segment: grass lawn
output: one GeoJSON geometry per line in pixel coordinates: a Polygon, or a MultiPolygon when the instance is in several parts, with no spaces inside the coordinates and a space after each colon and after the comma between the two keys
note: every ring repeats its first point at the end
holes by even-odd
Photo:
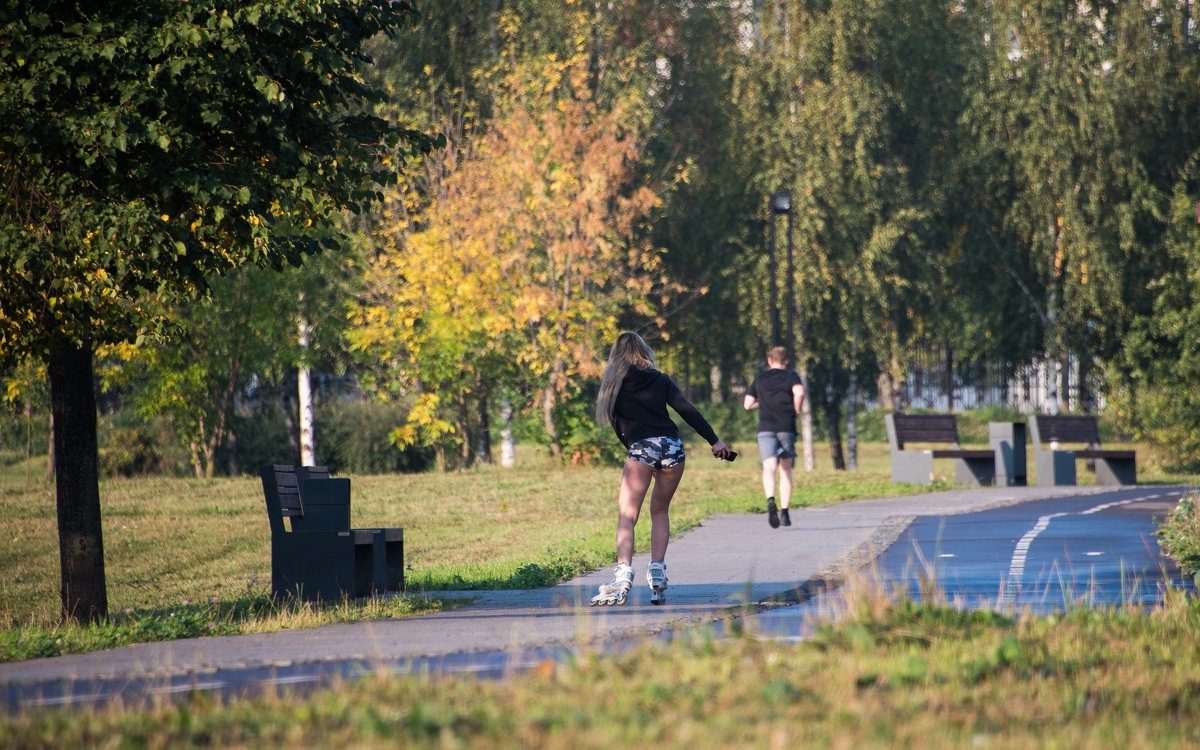
{"type": "MultiPolygon", "coordinates": [[[[1009,620],[994,614],[891,601],[866,587],[854,587],[847,618],[801,643],[760,641],[749,635],[717,641],[702,627],[668,644],[650,643],[612,656],[580,648],[571,663],[551,663],[499,681],[418,676],[368,678],[295,699],[286,693],[249,700],[221,700],[200,693],[180,703],[36,710],[0,717],[4,745],[23,748],[91,746],[161,748],[202,746],[556,748],[650,745],[663,748],[786,747],[869,748],[1200,747],[1200,648],[1200,605],[1177,594],[1153,611],[1075,611],[1063,616],[1009,620]]],[[[424,597],[406,596],[383,603],[345,603],[319,609],[269,602],[269,538],[258,479],[110,481],[101,485],[112,623],[87,629],[58,625],[57,549],[52,488],[27,480],[24,467],[8,468],[0,481],[0,660],[95,649],[141,640],[310,626],[328,621],[400,616],[442,606],[424,597]]],[[[514,470],[490,468],[459,474],[352,477],[355,525],[404,525],[412,588],[536,586],[612,560],[617,468],[561,467],[526,449],[514,470]]],[[[706,458],[696,448],[671,516],[678,532],[714,513],[762,510],[755,446],[736,445],[743,458],[732,465],[706,458]]],[[[890,484],[886,445],[866,443],[856,472],[833,472],[824,445],[818,449],[818,470],[797,472],[799,506],[915,491],[890,484]]],[[[1167,475],[1139,445],[1139,474],[1145,482],[1195,484],[1195,478],[1167,475]]],[[[949,475],[929,489],[949,487],[949,475]]]]}
{"type": "MultiPolygon", "coordinates": [[[[546,584],[584,569],[611,564],[614,554],[615,500],[620,468],[557,465],[532,447],[522,446],[515,469],[488,467],[466,472],[405,475],[351,476],[353,524],[405,527],[408,590],[515,588],[546,584]]],[[[231,602],[259,596],[270,589],[269,534],[261,483],[257,477],[211,479],[144,478],[103,480],[100,488],[110,611],[179,607],[182,602],[231,602]]],[[[0,472],[0,627],[55,624],[59,620],[57,527],[53,485],[39,481],[44,469],[9,466],[0,472]]],[[[753,445],[737,445],[743,457],[731,464],[713,459],[696,445],[672,510],[674,531],[684,531],[713,513],[761,511],[759,467],[753,445]]],[[[847,499],[905,492],[889,482],[885,447],[873,444],[862,446],[859,472],[833,472],[824,447],[815,472],[797,471],[798,505],[831,503],[847,499]]],[[[639,524],[639,550],[648,544],[649,524],[639,524]]]]}
{"type": "MultiPolygon", "coordinates": [[[[101,486],[110,622],[99,628],[66,627],[59,622],[59,563],[53,486],[40,481],[45,467],[11,466],[0,470],[0,639],[0,661],[97,649],[134,641],[314,626],[321,623],[418,614],[445,606],[438,598],[407,596],[381,602],[347,602],[322,608],[270,601],[269,531],[259,478],[192,479],[150,478],[107,480],[101,486]]],[[[524,588],[546,585],[613,562],[618,467],[565,466],[551,461],[539,450],[523,445],[515,469],[491,467],[460,473],[351,476],[354,526],[404,526],[409,592],[451,589],[524,588]]],[[[713,513],[762,511],[760,468],[754,444],[736,444],[741,457],[732,464],[712,459],[703,446],[692,446],[687,472],[672,508],[673,531],[688,530],[713,513]]],[[[833,471],[826,445],[816,445],[817,467],[812,473],[797,469],[795,506],[831,504],[851,499],[907,494],[917,488],[891,484],[886,444],[861,443],[857,471],[833,471]]],[[[1139,472],[1146,481],[1185,481],[1157,471],[1152,457],[1139,447],[1139,472]]],[[[944,474],[930,489],[951,487],[952,463],[941,460],[935,468],[944,474]]],[[[649,522],[638,525],[637,550],[648,548],[649,522]]]]}
{"type": "Polygon", "coordinates": [[[1151,613],[1075,611],[1064,616],[1013,621],[988,613],[958,611],[933,604],[891,603],[866,595],[856,600],[851,617],[800,643],[757,640],[750,636],[714,641],[702,629],[669,645],[649,644],[611,656],[579,650],[573,663],[545,662],[533,670],[496,681],[471,678],[371,677],[295,699],[286,695],[224,702],[199,694],[179,704],[63,710],[35,710],[0,719],[0,734],[15,747],[247,747],[578,748],[582,747],[729,748],[1093,748],[1200,747],[1200,650],[1195,647],[1200,607],[1178,595],[1151,613]]]}

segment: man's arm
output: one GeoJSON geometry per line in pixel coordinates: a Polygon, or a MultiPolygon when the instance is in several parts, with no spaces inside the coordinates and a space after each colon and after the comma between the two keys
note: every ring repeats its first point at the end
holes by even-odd
{"type": "Polygon", "coordinates": [[[759,408],[759,403],[753,395],[746,393],[744,397],[743,405],[745,410],[753,410],[759,408]]]}
{"type": "Polygon", "coordinates": [[[795,415],[799,416],[801,413],[801,409],[804,397],[804,389],[802,384],[794,384],[792,387],[792,392],[795,415]]]}

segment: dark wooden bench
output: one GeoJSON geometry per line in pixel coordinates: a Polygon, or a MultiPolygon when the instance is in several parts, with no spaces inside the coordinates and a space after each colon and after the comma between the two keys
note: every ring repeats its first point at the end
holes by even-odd
{"type": "Polygon", "coordinates": [[[350,479],[330,478],[327,467],[301,467],[274,465],[262,468],[261,473],[271,532],[272,554],[272,590],[277,595],[298,595],[306,601],[335,601],[345,597],[362,597],[402,591],[404,587],[403,528],[350,529],[350,479]]]}
{"type": "Polygon", "coordinates": [[[1136,451],[1121,449],[1102,449],[1096,417],[1089,415],[1032,415],[1028,419],[1033,446],[1037,486],[1076,485],[1076,459],[1094,460],[1096,481],[1103,485],[1136,485],[1136,451]],[[1061,449],[1061,444],[1081,444],[1086,447],[1078,449],[1061,449]]]}
{"type": "Polygon", "coordinates": [[[916,484],[931,484],[934,478],[933,459],[954,459],[956,483],[966,485],[987,485],[995,482],[995,451],[991,449],[962,449],[959,443],[955,415],[926,415],[896,413],[884,415],[891,453],[892,481],[916,484]],[[950,444],[951,448],[915,448],[905,447],[912,443],[923,444],[950,444]]]}

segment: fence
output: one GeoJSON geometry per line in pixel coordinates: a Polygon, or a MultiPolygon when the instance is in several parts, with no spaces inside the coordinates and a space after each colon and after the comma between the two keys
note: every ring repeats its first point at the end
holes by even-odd
{"type": "Polygon", "coordinates": [[[952,362],[943,350],[932,349],[913,357],[907,363],[907,376],[902,382],[894,384],[899,402],[909,408],[919,408],[942,412],[951,412],[988,406],[1014,407],[1022,413],[1101,410],[1105,405],[1098,383],[1093,375],[1087,383],[1080,383],[1079,360],[1072,354],[1065,367],[1055,362],[1042,361],[1014,368],[1000,363],[952,362]]]}

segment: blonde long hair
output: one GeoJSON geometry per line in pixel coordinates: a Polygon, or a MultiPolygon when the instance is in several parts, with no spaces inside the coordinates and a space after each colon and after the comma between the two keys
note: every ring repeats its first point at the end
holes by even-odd
{"type": "Polygon", "coordinates": [[[656,367],[654,352],[638,334],[633,332],[624,332],[618,336],[610,351],[605,372],[602,379],[597,400],[595,418],[600,425],[610,424],[617,396],[623,381],[631,366],[646,368],[656,367]]]}

